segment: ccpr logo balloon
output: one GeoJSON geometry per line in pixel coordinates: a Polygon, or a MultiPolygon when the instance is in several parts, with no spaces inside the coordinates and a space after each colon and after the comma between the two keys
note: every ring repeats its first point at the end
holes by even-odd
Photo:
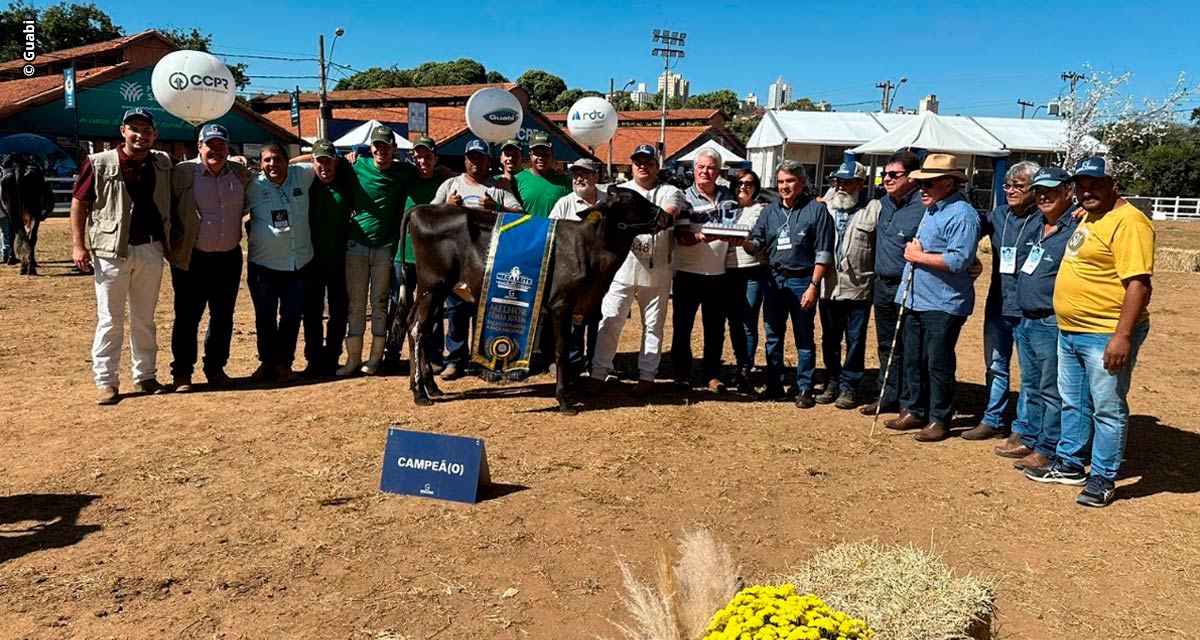
{"type": "Polygon", "coordinates": [[[484,88],[474,93],[468,100],[465,111],[466,123],[474,135],[487,142],[498,143],[517,136],[523,120],[523,110],[520,102],[515,95],[507,91],[495,88],[484,88]]]}
{"type": "Polygon", "coordinates": [[[607,101],[599,97],[591,96],[579,100],[569,109],[567,123],[570,134],[581,144],[594,147],[609,142],[615,134],[618,124],[618,116],[612,105],[607,101]]]}
{"type": "Polygon", "coordinates": [[[155,99],[167,112],[194,125],[217,119],[225,115],[231,108],[236,97],[236,88],[233,77],[227,66],[219,59],[207,53],[189,50],[179,50],[165,56],[155,65],[151,79],[151,86],[155,99]]]}

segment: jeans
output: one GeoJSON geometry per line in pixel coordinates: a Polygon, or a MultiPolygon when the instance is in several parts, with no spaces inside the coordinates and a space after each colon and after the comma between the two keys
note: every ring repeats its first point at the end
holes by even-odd
{"type": "Polygon", "coordinates": [[[727,280],[724,275],[705,275],[680,271],[675,273],[673,291],[674,305],[672,347],[672,358],[675,380],[680,381],[690,381],[693,359],[691,337],[697,312],[703,313],[703,342],[702,379],[706,381],[719,378],[727,317],[726,308],[730,301],[726,294],[727,280]]]}
{"type": "Polygon", "coordinates": [[[874,284],[874,307],[880,378],[879,384],[886,384],[882,392],[882,406],[893,407],[900,403],[901,391],[906,388],[905,381],[904,352],[904,327],[896,328],[901,306],[894,301],[901,283],[889,283],[877,277],[874,284]],[[891,366],[884,381],[884,371],[891,359],[891,366]],[[892,344],[895,340],[895,351],[893,355],[892,344]]]}
{"type": "Polygon", "coordinates": [[[264,364],[290,367],[294,360],[306,288],[308,265],[296,271],[278,271],[250,262],[247,270],[249,291],[255,308],[256,341],[259,360],[264,364]]]}
{"type": "Polygon", "coordinates": [[[0,260],[6,261],[15,257],[14,248],[9,239],[10,235],[10,218],[6,215],[0,215],[0,260]]]}
{"type": "Polygon", "coordinates": [[[174,321],[171,338],[172,355],[171,372],[173,377],[192,377],[197,357],[197,334],[204,309],[208,307],[209,321],[204,338],[204,370],[206,374],[222,372],[228,362],[234,322],[234,311],[242,273],[242,250],[240,246],[225,252],[206,252],[193,249],[187,271],[171,266],[172,283],[174,294],[174,321]]]}
{"type": "Polygon", "coordinates": [[[304,355],[308,363],[329,366],[336,365],[342,352],[342,344],[347,331],[349,304],[346,286],[346,271],[344,263],[323,265],[313,261],[308,279],[302,314],[305,345],[304,355]],[[328,324],[324,323],[327,302],[328,304],[328,324]]]}
{"type": "Polygon", "coordinates": [[[1055,316],[1038,319],[1022,318],[1014,334],[1021,377],[1021,389],[1018,398],[1018,414],[1024,413],[1025,431],[1015,431],[1018,423],[1014,422],[1014,433],[1020,435],[1022,443],[1047,458],[1053,458],[1061,435],[1061,421],[1062,403],[1058,388],[1058,343],[1059,331],[1055,316]]]}
{"type": "Polygon", "coordinates": [[[789,277],[772,273],[767,282],[764,301],[765,339],[767,370],[767,384],[769,388],[783,386],[784,343],[789,317],[792,323],[793,337],[797,347],[798,357],[796,376],[796,389],[800,392],[811,392],[815,368],[816,352],[814,332],[816,308],[801,309],[802,297],[812,282],[811,277],[789,277]]]}
{"type": "Polygon", "coordinates": [[[915,312],[911,310],[906,313],[904,324],[906,384],[907,388],[901,404],[911,415],[920,420],[928,419],[947,427],[954,414],[953,402],[955,391],[956,360],[955,349],[958,337],[967,317],[936,311],[915,312]]]}
{"type": "Polygon", "coordinates": [[[395,250],[394,246],[370,247],[351,240],[347,244],[346,265],[346,281],[349,303],[348,326],[348,337],[359,337],[364,335],[366,328],[366,312],[368,299],[370,302],[371,333],[373,337],[385,337],[387,333],[387,311],[391,290],[392,267],[395,250]]]}
{"type": "Polygon", "coordinates": [[[445,346],[447,353],[445,357],[446,364],[454,364],[460,368],[465,367],[470,360],[470,339],[477,309],[475,304],[470,303],[452,293],[447,297],[445,305],[445,315],[448,326],[445,335],[445,346]]]}
{"type": "MultiPolygon", "coordinates": [[[[412,311],[416,282],[415,264],[398,262],[393,262],[391,299],[386,322],[388,329],[387,347],[385,352],[388,357],[398,359],[402,352],[407,335],[397,333],[396,315],[403,309],[407,314],[412,311]],[[402,285],[407,281],[406,297],[402,304],[399,298],[402,285]]],[[[443,309],[437,309],[432,332],[427,338],[433,347],[427,350],[427,356],[431,364],[441,366],[444,362],[444,352],[445,334],[443,324],[443,309]]],[[[401,325],[407,327],[407,319],[401,325]]]]}
{"type": "Polygon", "coordinates": [[[155,314],[160,290],[164,260],[163,243],[155,241],[128,247],[128,256],[124,258],[104,258],[93,255],[93,271],[95,291],[97,299],[97,322],[92,351],[92,363],[96,387],[119,386],[120,357],[124,335],[124,322],[127,303],[130,322],[130,347],[133,382],[141,382],[155,378],[157,373],[157,344],[155,314]]]}
{"type": "Polygon", "coordinates": [[[820,300],[819,312],[822,329],[822,355],[827,375],[827,387],[843,391],[856,391],[863,377],[867,335],[871,305],[871,301],[843,300],[820,300]],[[846,345],[846,355],[844,363],[840,360],[843,337],[846,345]]]}
{"type": "Polygon", "coordinates": [[[1130,340],[1131,348],[1127,365],[1114,373],[1104,369],[1103,354],[1113,334],[1060,332],[1058,343],[1058,383],[1062,401],[1062,432],[1055,455],[1064,466],[1081,470],[1085,463],[1085,450],[1091,437],[1091,474],[1115,482],[1124,452],[1128,430],[1129,409],[1126,399],[1137,354],[1149,331],[1149,321],[1135,327],[1130,340]]]}
{"type": "MultiPolygon", "coordinates": [[[[1009,394],[1010,367],[1014,345],[1015,333],[1022,317],[996,314],[989,314],[985,317],[984,328],[984,354],[987,371],[985,383],[989,391],[986,409],[983,416],[982,423],[997,429],[1003,428],[1003,420],[1009,404],[1009,394]]],[[[1012,423],[1012,432],[1023,435],[1034,435],[1034,429],[1030,426],[1025,412],[1027,401],[1018,395],[1016,407],[1016,416],[1012,423]]]]}
{"type": "Polygon", "coordinates": [[[755,354],[757,349],[759,316],[762,304],[762,286],[770,273],[768,265],[760,265],[752,267],[728,268],[726,272],[728,303],[728,323],[730,339],[738,368],[748,368],[753,366],[755,354]],[[736,304],[740,300],[742,304],[736,304]]]}

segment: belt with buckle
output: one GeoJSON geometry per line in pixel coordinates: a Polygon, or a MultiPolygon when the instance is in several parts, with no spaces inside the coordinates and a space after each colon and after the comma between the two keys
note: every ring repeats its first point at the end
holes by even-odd
{"type": "Polygon", "coordinates": [[[129,246],[135,246],[154,242],[156,239],[153,234],[143,234],[145,235],[130,236],[128,242],[129,246]]]}
{"type": "Polygon", "coordinates": [[[1022,311],[1022,316],[1031,320],[1040,320],[1055,315],[1055,313],[1052,309],[1050,310],[1022,311]]]}

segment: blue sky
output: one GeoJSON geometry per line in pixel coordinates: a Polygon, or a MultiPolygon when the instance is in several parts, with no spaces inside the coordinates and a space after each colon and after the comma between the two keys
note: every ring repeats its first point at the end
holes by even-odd
{"type": "MultiPolygon", "coordinates": [[[[526,69],[539,68],[561,76],[570,87],[606,91],[611,76],[619,86],[632,77],[653,88],[663,63],[650,55],[652,29],[667,28],[687,33],[687,55],[675,69],[691,82],[692,94],[730,87],[741,96],[753,90],[765,103],[768,85],[781,75],[793,86],[793,96],[828,101],[843,111],[869,110],[880,101],[876,82],[909,77],[893,103],[911,107],[927,93],[937,94],[943,114],[1018,116],[1017,98],[1043,103],[1064,91],[1060,73],[1090,64],[1098,70],[1134,73],[1128,92],[1139,97],[1165,95],[1181,70],[1200,83],[1200,40],[1194,32],[1200,12],[1192,2],[1164,0],[1155,4],[1094,1],[1079,15],[1067,11],[1068,3],[923,2],[910,0],[838,2],[540,2],[483,3],[419,2],[173,2],[155,3],[151,13],[144,2],[109,0],[100,5],[130,32],[158,26],[196,27],[213,34],[215,52],[273,56],[315,56],[320,32],[329,40],[338,25],[347,30],[336,46],[333,60],[357,69],[380,66],[412,67],[424,61],[471,57],[515,80],[526,69]]],[[[228,58],[251,63],[251,75],[315,75],[317,63],[228,58]]],[[[298,84],[306,90],[316,87],[315,79],[261,79],[251,85],[271,92],[298,84]]]]}

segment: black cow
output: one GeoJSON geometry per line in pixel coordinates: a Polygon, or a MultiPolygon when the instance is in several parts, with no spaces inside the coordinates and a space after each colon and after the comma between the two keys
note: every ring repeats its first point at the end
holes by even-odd
{"type": "MultiPolygon", "coordinates": [[[[571,321],[595,315],[616,273],[630,252],[635,235],[669,229],[672,217],[632,190],[610,187],[607,200],[581,212],[582,222],[559,220],[556,227],[544,305],[555,333],[556,397],[561,412],[575,415],[570,389],[567,341],[571,321]]],[[[440,396],[425,350],[438,310],[453,290],[466,299],[477,301],[481,296],[485,260],[498,213],[443,205],[426,205],[413,208],[405,215],[402,232],[411,236],[417,270],[413,308],[409,314],[409,346],[413,359],[410,384],[416,405],[431,405],[430,396],[440,396]]]]}
{"type": "Polygon", "coordinates": [[[32,154],[13,154],[6,157],[0,165],[0,207],[9,219],[9,234],[5,239],[9,245],[14,247],[15,253],[21,264],[20,275],[36,275],[37,269],[35,250],[40,223],[54,210],[54,199],[51,185],[45,178],[45,173],[40,161],[32,154]]]}

